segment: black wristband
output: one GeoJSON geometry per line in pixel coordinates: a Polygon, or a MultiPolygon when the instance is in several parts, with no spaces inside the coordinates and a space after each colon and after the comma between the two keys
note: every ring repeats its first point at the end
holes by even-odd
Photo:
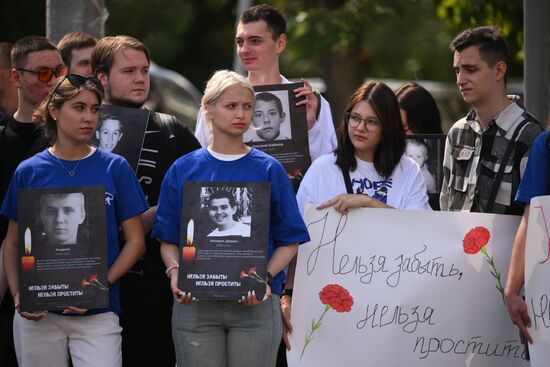
{"type": "Polygon", "coordinates": [[[268,271],[266,271],[266,283],[269,285],[273,279],[273,275],[268,271]]]}
{"type": "Polygon", "coordinates": [[[281,295],[281,297],[286,296],[288,296],[292,298],[293,294],[293,290],[292,288],[290,289],[284,289],[281,295]]]}

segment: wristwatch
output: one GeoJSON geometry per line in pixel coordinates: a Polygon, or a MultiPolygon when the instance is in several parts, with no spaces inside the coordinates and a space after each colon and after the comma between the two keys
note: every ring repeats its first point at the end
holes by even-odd
{"type": "Polygon", "coordinates": [[[268,271],[266,271],[266,283],[269,285],[273,279],[273,275],[268,271]]]}

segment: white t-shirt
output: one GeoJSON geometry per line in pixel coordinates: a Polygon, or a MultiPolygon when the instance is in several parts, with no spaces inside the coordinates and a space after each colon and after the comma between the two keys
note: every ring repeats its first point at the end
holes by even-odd
{"type": "MultiPolygon", "coordinates": [[[[375,169],[373,163],[363,161],[357,158],[357,167],[355,171],[349,172],[354,193],[363,193],[377,199],[394,208],[401,209],[431,210],[428,201],[427,192],[423,177],[417,164],[410,158],[404,155],[390,177],[385,179],[380,176],[375,169]]],[[[319,158],[310,166],[301,183],[296,198],[302,215],[305,204],[310,203],[319,205],[340,194],[347,192],[341,169],[335,164],[336,156],[332,152],[319,158]]]]}
{"type": "MultiPolygon", "coordinates": [[[[310,154],[312,162],[322,155],[333,151],[337,145],[337,141],[329,103],[321,96],[320,100],[321,106],[319,116],[313,127],[308,132],[310,154]]],[[[195,136],[201,145],[201,146],[206,147],[211,143],[212,135],[205,122],[203,111],[201,107],[198,114],[195,130],[195,136]]],[[[282,84],[287,84],[292,83],[281,75],[282,80],[282,84]]]]}
{"type": "Polygon", "coordinates": [[[251,227],[241,222],[237,221],[235,225],[229,229],[224,231],[221,231],[217,228],[207,235],[207,237],[216,237],[231,236],[235,236],[250,237],[250,235],[251,227]]]}

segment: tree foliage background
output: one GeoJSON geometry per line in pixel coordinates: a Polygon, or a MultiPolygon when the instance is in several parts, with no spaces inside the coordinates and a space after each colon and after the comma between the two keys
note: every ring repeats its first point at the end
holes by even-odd
{"type": "MultiPolygon", "coordinates": [[[[452,82],[454,78],[452,67],[452,54],[447,45],[457,33],[468,26],[495,24],[502,28],[509,41],[514,58],[511,67],[511,77],[521,77],[523,56],[522,1],[496,0],[305,0],[301,1],[265,0],[285,13],[288,25],[288,39],[287,48],[282,57],[282,72],[288,77],[322,77],[327,85],[327,97],[331,103],[334,116],[338,120],[346,100],[353,90],[367,78],[391,78],[409,80],[425,79],[452,82]]],[[[178,71],[192,81],[199,90],[203,90],[204,83],[215,70],[232,67],[234,47],[234,31],[237,14],[237,2],[233,0],[160,0],[150,1],[128,0],[105,0],[109,15],[106,25],[106,34],[128,34],[143,40],[151,50],[155,61],[162,66],[178,71]]],[[[24,35],[45,33],[45,0],[22,0],[18,1],[3,1],[0,5],[1,41],[14,42],[24,35]]]]}

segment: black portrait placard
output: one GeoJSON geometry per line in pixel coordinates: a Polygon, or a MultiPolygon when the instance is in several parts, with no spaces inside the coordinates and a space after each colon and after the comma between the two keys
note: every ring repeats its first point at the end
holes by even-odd
{"type": "Polygon", "coordinates": [[[266,285],[267,259],[270,211],[270,198],[271,184],[267,182],[209,182],[187,181],[184,185],[184,191],[180,243],[179,288],[188,292],[200,300],[226,299],[235,300],[239,299],[250,291],[255,291],[256,297],[261,300],[265,293],[266,285]]]}
{"type": "Polygon", "coordinates": [[[18,260],[21,309],[25,311],[62,310],[69,306],[91,309],[108,307],[107,251],[105,195],[103,186],[87,186],[43,189],[23,189],[18,191],[18,225],[19,233],[18,260]]]}
{"type": "Polygon", "coordinates": [[[439,210],[439,199],[443,178],[443,164],[446,134],[419,134],[407,136],[405,154],[414,160],[419,166],[427,188],[430,206],[435,210],[439,210]]]}
{"type": "Polygon", "coordinates": [[[289,177],[301,178],[310,166],[311,162],[309,150],[307,120],[305,106],[295,106],[297,100],[293,91],[295,88],[303,87],[303,83],[293,83],[289,84],[265,85],[254,87],[256,98],[251,126],[244,135],[244,142],[248,145],[256,148],[276,158],[283,166],[289,177]]]}
{"type": "Polygon", "coordinates": [[[111,105],[102,105],[100,111],[100,120],[96,132],[92,138],[92,143],[100,149],[123,156],[128,162],[136,173],[144,140],[150,113],[148,110],[111,105]]]}

